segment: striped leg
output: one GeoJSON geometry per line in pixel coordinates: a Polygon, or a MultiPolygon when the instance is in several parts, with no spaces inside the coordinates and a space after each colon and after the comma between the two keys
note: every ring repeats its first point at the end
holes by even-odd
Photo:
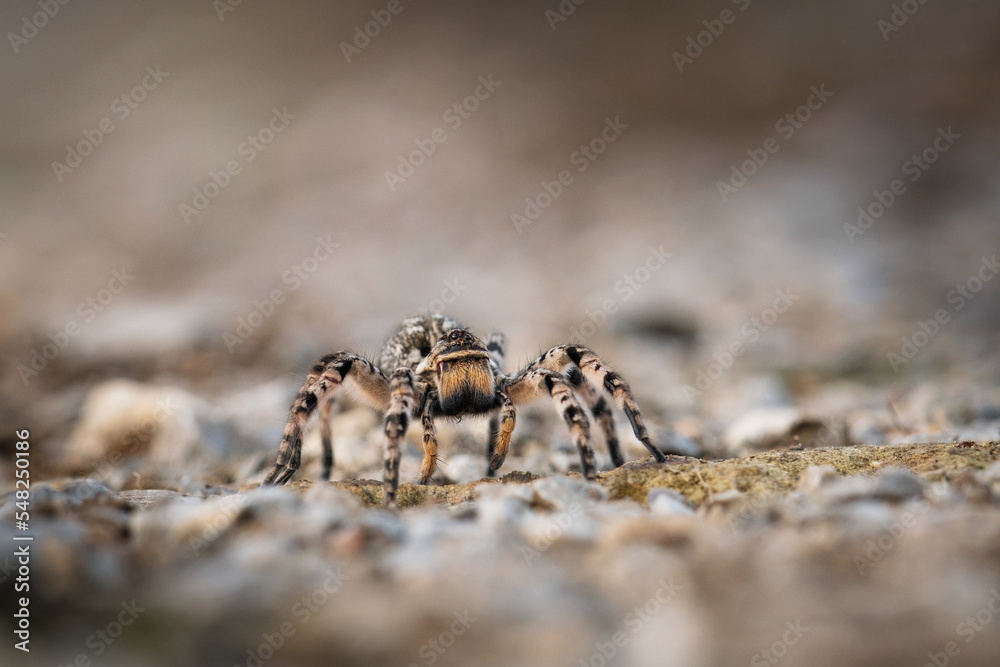
{"type": "Polygon", "coordinates": [[[400,444],[404,438],[415,408],[418,403],[417,391],[415,387],[416,377],[411,368],[403,367],[395,370],[390,377],[389,388],[390,395],[388,408],[386,412],[384,429],[387,437],[384,466],[383,486],[384,490],[384,506],[395,507],[399,480],[400,444]]]}
{"type": "Polygon", "coordinates": [[[426,485],[436,470],[438,449],[436,438],[436,431],[433,418],[433,408],[437,398],[437,393],[429,389],[425,394],[421,411],[421,417],[423,432],[423,441],[424,455],[419,483],[426,485]]]}
{"type": "MultiPolygon", "coordinates": [[[[510,438],[510,433],[513,429],[515,417],[512,403],[506,413],[501,406],[501,412],[491,416],[489,423],[489,433],[487,447],[487,466],[486,477],[495,477],[495,471],[501,466],[509,448],[510,438]],[[505,425],[509,425],[509,429],[505,431],[506,437],[501,454],[497,454],[498,439],[501,435],[501,418],[504,414],[505,425]],[[494,466],[494,458],[499,455],[499,459],[494,466]]],[[[486,337],[486,346],[492,360],[496,367],[495,371],[499,374],[503,371],[505,351],[505,338],[503,334],[498,332],[493,332],[486,337]]],[[[504,402],[509,404],[509,398],[504,402]]]]}
{"type": "Polygon", "coordinates": [[[593,451],[590,444],[589,431],[589,422],[585,412],[568,382],[561,374],[544,368],[530,368],[507,380],[506,391],[513,405],[528,403],[540,399],[546,392],[550,395],[557,408],[570,429],[571,436],[580,454],[582,471],[585,478],[596,479],[596,473],[593,451]]]}
{"type": "Polygon", "coordinates": [[[537,368],[544,368],[562,373],[567,367],[573,364],[580,368],[585,378],[598,387],[602,387],[613,399],[618,408],[624,411],[629,420],[636,438],[647,448],[657,461],[662,462],[666,460],[666,456],[652,443],[629,385],[621,376],[600,360],[594,352],[582,346],[570,345],[563,345],[552,348],[528,366],[526,370],[537,368]]]}
{"type": "Polygon", "coordinates": [[[331,393],[320,405],[320,429],[323,455],[322,462],[322,479],[329,482],[331,475],[334,464],[334,457],[332,445],[332,413],[335,407],[334,394],[331,393]]]}
{"type": "Polygon", "coordinates": [[[596,390],[590,382],[585,379],[580,369],[575,364],[571,364],[565,372],[565,376],[574,390],[588,406],[594,418],[602,428],[614,467],[623,466],[624,460],[614,426],[613,412],[606,398],[596,390]]]}
{"type": "Polygon", "coordinates": [[[493,477],[496,471],[501,467],[508,453],[512,435],[516,422],[516,414],[513,402],[509,396],[502,392],[498,392],[501,403],[499,415],[492,416],[490,424],[490,440],[488,454],[488,465],[487,476],[493,477]]]}
{"type": "Polygon", "coordinates": [[[500,426],[500,419],[498,414],[495,414],[490,417],[489,424],[489,431],[487,447],[487,464],[486,477],[495,477],[495,472],[491,464],[494,454],[500,426]]]}
{"type": "Polygon", "coordinates": [[[486,336],[486,346],[492,360],[496,365],[496,371],[503,371],[505,352],[505,338],[503,334],[498,332],[492,332],[486,336]]]}
{"type": "Polygon", "coordinates": [[[389,396],[389,384],[385,376],[366,359],[353,353],[339,352],[323,357],[313,366],[305,382],[293,402],[280,446],[275,466],[264,480],[263,485],[284,485],[301,465],[302,433],[306,423],[319,404],[327,401],[338,388],[346,382],[362,397],[375,406],[386,406],[389,396]]]}

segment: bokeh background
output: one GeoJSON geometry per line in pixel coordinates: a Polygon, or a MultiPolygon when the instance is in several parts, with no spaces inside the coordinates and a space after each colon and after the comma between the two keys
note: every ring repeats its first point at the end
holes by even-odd
{"type": "MultiPolygon", "coordinates": [[[[962,362],[994,377],[999,292],[991,282],[897,375],[886,358],[929,315],[997,249],[999,8],[976,1],[924,5],[886,40],[878,22],[891,20],[893,3],[855,2],[826,6],[794,2],[583,4],[562,22],[550,23],[559,3],[409,3],[348,63],[343,52],[382,4],[245,1],[228,12],[210,2],[69,4],[0,62],[5,94],[2,110],[2,344],[8,400],[32,396],[17,409],[34,410],[35,392],[61,389],[60,366],[88,375],[169,371],[209,382],[227,382],[227,373],[298,373],[317,353],[344,347],[373,353],[399,318],[440,304],[475,329],[507,331],[512,365],[571,336],[609,298],[617,309],[588,342],[680,410],[726,412],[711,391],[692,404],[680,390],[786,287],[802,297],[737,363],[732,378],[752,368],[816,368],[828,373],[887,372],[886,383],[962,362]],[[81,302],[98,294],[121,266],[136,276],[40,375],[22,383],[16,368],[73,319],[81,302]],[[843,227],[895,179],[903,179],[907,190],[865,234],[849,239],[843,227]],[[232,354],[223,338],[275,288],[288,299],[232,354]],[[512,221],[564,168],[573,171],[573,183],[520,234],[512,221]],[[717,185],[771,137],[781,148],[724,202],[717,185]],[[393,191],[384,176],[439,127],[448,139],[393,191]],[[628,128],[581,174],[570,156],[600,133],[606,118],[619,118],[628,128]],[[915,183],[903,172],[904,162],[931,146],[941,127],[961,136],[915,183]],[[242,171],[188,223],[180,209],[233,159],[242,171]],[[68,174],[53,167],[107,116],[115,129],[68,174]],[[735,18],[680,72],[674,57],[727,8],[735,18]],[[806,102],[814,85],[834,94],[789,138],[775,125],[806,102]],[[614,288],[661,246],[672,256],[627,298],[614,288]],[[480,75],[501,83],[456,129],[443,114],[476,92],[480,75]],[[276,108],[295,116],[250,162],[240,144],[267,127],[276,108]],[[282,277],[313,254],[320,236],[339,247],[294,289],[282,277]],[[117,99],[142,84],[148,65],[168,74],[124,119],[117,99]]],[[[38,8],[34,2],[6,3],[3,24],[15,34],[38,8]]]]}
{"type": "MultiPolygon", "coordinates": [[[[35,0],[15,0],[2,5],[0,128],[0,357],[0,445],[13,452],[13,429],[31,428],[38,477],[81,471],[110,452],[100,420],[137,404],[139,387],[174,387],[197,422],[159,439],[253,455],[225,473],[234,485],[254,479],[274,453],[287,407],[309,363],[329,350],[349,349],[372,355],[403,316],[443,309],[479,332],[506,332],[509,371],[553,345],[581,338],[629,378],[660,439],[677,438],[679,451],[717,457],[746,452],[735,422],[760,410],[780,430],[812,413],[828,432],[852,442],[997,437],[1000,414],[1000,279],[986,280],[960,310],[951,295],[1000,250],[1000,4],[967,0],[948,2],[611,2],[301,1],[69,2],[48,18],[35,0]],[[899,178],[906,188],[864,233],[848,234],[850,224],[899,178]],[[948,317],[905,364],[890,360],[942,308],[948,317]],[[400,183],[385,176],[434,135],[445,139],[400,183]],[[908,162],[932,147],[942,131],[957,136],[914,181],[908,162]],[[598,156],[581,163],[579,150],[597,138],[610,120],[622,129],[598,156]],[[741,185],[732,174],[766,146],[772,149],[741,185]],[[573,177],[549,203],[542,194],[564,169],[573,177]],[[101,402],[86,409],[92,389],[123,378],[101,402]],[[769,313],[779,292],[796,296],[786,312],[769,313]],[[98,143],[78,161],[66,154],[81,144],[98,143]],[[745,353],[723,363],[733,343],[745,353]],[[740,184],[723,197],[719,181],[740,184]]],[[[191,467],[180,447],[172,488],[190,488],[191,467]]],[[[114,489],[137,484],[125,464],[101,476],[114,489]]],[[[0,468],[12,480],[11,453],[0,468]]]]}

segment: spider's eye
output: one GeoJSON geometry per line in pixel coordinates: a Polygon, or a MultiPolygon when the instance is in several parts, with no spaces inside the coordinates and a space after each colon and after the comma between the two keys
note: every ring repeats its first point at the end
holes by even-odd
{"type": "Polygon", "coordinates": [[[460,337],[460,333],[457,331],[452,331],[449,337],[451,341],[457,341],[460,337]]]}

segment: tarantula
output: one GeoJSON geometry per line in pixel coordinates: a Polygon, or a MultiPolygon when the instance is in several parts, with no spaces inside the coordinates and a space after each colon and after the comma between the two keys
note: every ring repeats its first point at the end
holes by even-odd
{"type": "Polygon", "coordinates": [[[323,357],[314,365],[292,404],[275,465],[265,479],[264,485],[284,485],[300,466],[303,428],[314,411],[320,407],[324,479],[329,479],[334,463],[329,417],[336,390],[343,385],[354,395],[385,414],[384,429],[387,438],[384,466],[385,506],[394,507],[399,475],[400,445],[412,418],[422,419],[424,456],[419,482],[427,485],[437,466],[435,417],[459,418],[468,415],[490,415],[487,476],[493,476],[507,455],[516,421],[515,405],[529,403],[549,395],[567,424],[580,455],[584,478],[594,479],[596,475],[588,418],[577,397],[582,397],[603,430],[615,468],[625,463],[614,429],[611,408],[595,387],[603,388],[628,417],[635,435],[660,463],[667,458],[652,442],[627,382],[587,348],[573,344],[553,347],[514,375],[503,374],[504,336],[493,332],[483,341],[455,320],[439,314],[407,318],[384,346],[375,364],[360,355],[341,351],[323,357]]]}

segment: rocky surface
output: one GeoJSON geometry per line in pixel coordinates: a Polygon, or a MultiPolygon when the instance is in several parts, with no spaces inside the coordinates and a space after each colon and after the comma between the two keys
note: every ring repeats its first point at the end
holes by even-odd
{"type": "MultiPolygon", "coordinates": [[[[499,480],[426,487],[403,484],[398,512],[379,508],[381,485],[375,481],[296,482],[285,488],[207,486],[196,492],[149,489],[116,492],[96,480],[66,480],[36,485],[33,491],[33,604],[39,660],[68,665],[80,654],[95,664],[298,664],[501,665],[603,664],[658,665],[786,664],[790,665],[921,664],[951,649],[966,665],[991,664],[1000,646],[1000,554],[1000,442],[775,451],[715,462],[676,458],[664,464],[636,460],[589,483],[575,475],[536,476],[513,472],[499,480]]],[[[0,507],[5,542],[9,537],[14,499],[0,507]]]]}
{"type": "MultiPolygon", "coordinates": [[[[739,493],[751,497],[762,497],[793,490],[806,469],[825,469],[847,476],[904,468],[935,481],[982,469],[1000,458],[1000,443],[968,443],[880,446],[858,446],[808,451],[781,451],[767,452],[738,459],[714,462],[676,457],[661,465],[650,459],[628,463],[619,468],[599,474],[596,483],[605,488],[612,499],[629,498],[645,503],[654,489],[671,488],[692,503],[711,502],[716,494],[739,493]]],[[[426,486],[401,483],[398,501],[400,508],[436,503],[454,505],[467,501],[476,496],[480,485],[525,482],[535,475],[514,472],[497,479],[485,479],[463,485],[426,486]]],[[[331,483],[334,487],[351,492],[368,506],[381,506],[383,498],[381,480],[351,480],[331,483]]],[[[312,483],[306,481],[293,484],[290,488],[309,489],[312,483]]],[[[884,493],[877,487],[865,491],[878,495],[884,493]]]]}

